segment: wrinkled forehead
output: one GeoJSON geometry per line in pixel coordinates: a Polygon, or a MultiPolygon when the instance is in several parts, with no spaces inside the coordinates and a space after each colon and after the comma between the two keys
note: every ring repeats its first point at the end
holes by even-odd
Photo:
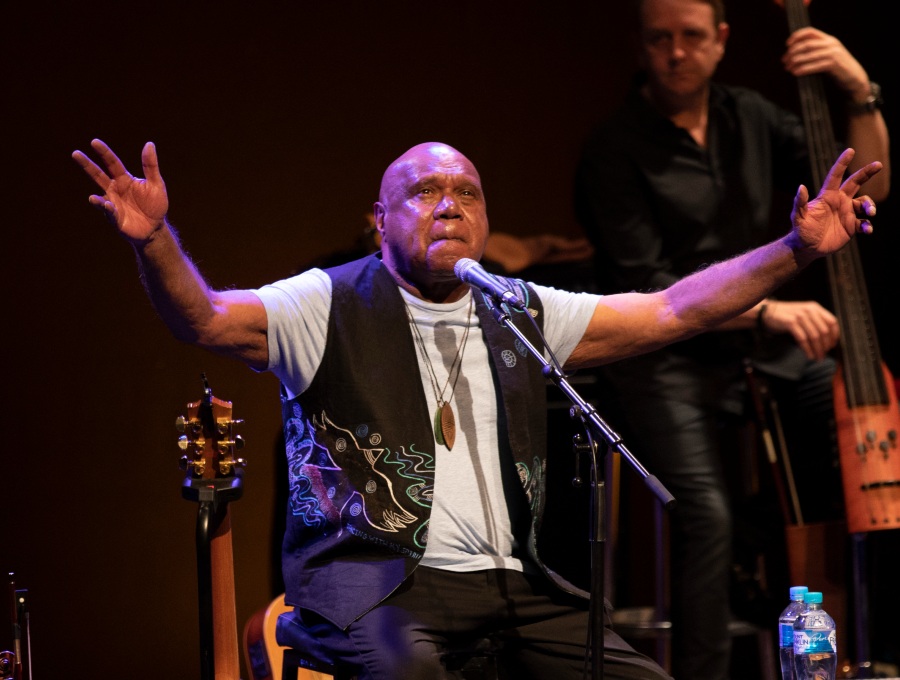
{"type": "Polygon", "coordinates": [[[401,156],[389,166],[383,177],[380,194],[383,199],[397,191],[403,191],[433,177],[453,178],[473,183],[480,187],[481,183],[478,173],[471,161],[458,151],[444,144],[423,144],[412,148],[401,156]]]}

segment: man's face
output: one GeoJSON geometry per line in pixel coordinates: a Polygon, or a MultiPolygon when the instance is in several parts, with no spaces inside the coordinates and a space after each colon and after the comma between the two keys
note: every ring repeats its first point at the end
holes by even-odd
{"type": "Polygon", "coordinates": [[[728,34],[728,25],[724,23],[716,25],[713,7],[700,0],[643,0],[641,8],[641,62],[648,74],[652,86],[674,96],[694,94],[705,88],[722,58],[728,34]]]}
{"type": "Polygon", "coordinates": [[[412,148],[395,162],[384,175],[379,201],[374,206],[376,226],[382,238],[382,251],[385,265],[422,292],[435,285],[460,284],[452,269],[459,258],[481,259],[489,229],[485,201],[479,176],[471,162],[456,150],[441,144],[424,144],[412,148]]]}

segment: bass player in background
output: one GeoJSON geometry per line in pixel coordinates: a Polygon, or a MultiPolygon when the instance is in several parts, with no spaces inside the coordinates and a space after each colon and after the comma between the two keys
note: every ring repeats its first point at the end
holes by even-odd
{"type": "MultiPolygon", "coordinates": [[[[803,120],[754,91],[717,83],[712,78],[724,54],[729,32],[722,0],[637,0],[640,72],[621,107],[595,129],[584,146],[576,176],[576,207],[579,219],[596,249],[598,293],[661,290],[697,268],[750,249],[768,238],[774,193],[812,180],[803,120]]],[[[828,355],[839,339],[837,318],[817,301],[769,298],[710,333],[601,369],[617,404],[621,428],[635,453],[675,496],[678,504],[671,516],[671,562],[672,674],[679,679],[721,680],[728,677],[731,642],[729,634],[733,523],[723,464],[733,451],[720,449],[721,425],[744,409],[744,358],[751,357],[755,371],[765,374],[782,405],[793,403],[803,389],[804,447],[820,456],[807,482],[830,485],[832,499],[841,499],[833,441],[831,383],[835,363],[828,355]]],[[[889,136],[880,108],[880,89],[838,39],[809,26],[790,34],[782,63],[794,77],[824,73],[845,95],[847,143],[859,151],[853,166],[889,157],[889,136]]],[[[868,188],[880,200],[888,195],[890,174],[888,164],[868,188]]],[[[840,508],[815,508],[818,520],[840,515],[840,508]]]]}

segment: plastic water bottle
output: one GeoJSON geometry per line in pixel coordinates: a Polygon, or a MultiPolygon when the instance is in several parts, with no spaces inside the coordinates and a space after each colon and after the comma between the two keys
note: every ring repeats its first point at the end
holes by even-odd
{"type": "Polygon", "coordinates": [[[794,676],[795,680],[835,680],[837,667],[837,654],[836,633],[834,620],[822,607],[822,592],[807,592],[804,597],[805,607],[794,622],[793,630],[794,676]]]}
{"type": "Polygon", "coordinates": [[[779,649],[781,673],[782,680],[794,680],[795,676],[793,665],[793,626],[796,619],[805,606],[804,596],[808,591],[807,586],[795,586],[790,588],[790,603],[782,612],[779,617],[779,649]]]}

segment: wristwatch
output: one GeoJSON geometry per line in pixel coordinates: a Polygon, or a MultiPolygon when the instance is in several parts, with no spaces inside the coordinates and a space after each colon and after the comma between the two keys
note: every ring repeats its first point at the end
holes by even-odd
{"type": "Polygon", "coordinates": [[[881,86],[874,81],[870,81],[870,92],[866,99],[861,103],[851,102],[848,105],[848,113],[851,115],[857,115],[866,113],[870,113],[881,108],[883,104],[882,91],[881,86]]]}

